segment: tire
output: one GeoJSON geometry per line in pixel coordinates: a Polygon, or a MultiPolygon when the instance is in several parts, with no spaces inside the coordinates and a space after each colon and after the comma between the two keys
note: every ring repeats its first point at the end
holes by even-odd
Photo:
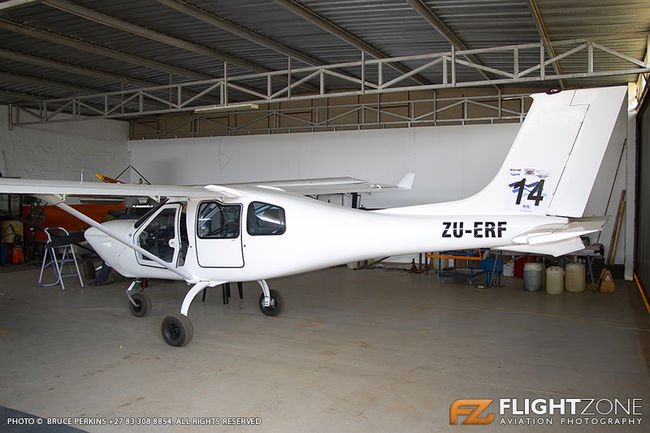
{"type": "Polygon", "coordinates": [[[275,316],[280,312],[281,308],[281,303],[280,298],[278,294],[275,290],[270,290],[271,302],[271,306],[267,307],[263,306],[264,298],[264,293],[261,294],[259,300],[259,306],[260,310],[264,315],[271,316],[275,316]]]}
{"type": "Polygon", "coordinates": [[[187,344],[192,340],[194,332],[193,325],[188,317],[180,314],[173,314],[175,315],[168,316],[164,319],[161,325],[161,330],[163,338],[168,345],[175,347],[181,347],[187,344]]]}
{"type": "Polygon", "coordinates": [[[151,301],[148,295],[141,292],[137,292],[131,295],[135,304],[129,301],[129,309],[132,315],[136,317],[145,317],[150,313],[151,309],[151,301]]]}

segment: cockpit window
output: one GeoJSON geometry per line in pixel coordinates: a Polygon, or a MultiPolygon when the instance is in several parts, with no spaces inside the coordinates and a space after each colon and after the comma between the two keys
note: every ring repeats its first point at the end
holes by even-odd
{"type": "Polygon", "coordinates": [[[197,218],[197,234],[200,239],[233,239],[239,237],[240,231],[241,205],[226,205],[216,202],[204,202],[199,205],[199,210],[197,218]]]}
{"type": "Polygon", "coordinates": [[[280,235],[286,232],[286,225],[285,212],[283,208],[271,204],[259,202],[251,202],[248,208],[247,225],[247,232],[251,235],[280,235]]]}
{"type": "Polygon", "coordinates": [[[155,206],[138,219],[134,224],[134,228],[136,229],[140,227],[145,221],[159,209],[169,201],[166,199],[155,206]]]}
{"type": "MultiPolygon", "coordinates": [[[[171,263],[174,255],[174,248],[169,245],[169,241],[175,238],[175,228],[176,208],[169,208],[161,211],[143,230],[139,235],[137,239],[137,244],[144,249],[163,260],[167,262],[171,263]]],[[[141,260],[149,260],[139,253],[137,254],[141,260]]]]}

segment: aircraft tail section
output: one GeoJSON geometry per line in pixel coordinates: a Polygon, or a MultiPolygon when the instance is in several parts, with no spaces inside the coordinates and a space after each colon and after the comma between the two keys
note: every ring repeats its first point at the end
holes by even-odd
{"type": "Polygon", "coordinates": [[[576,218],[582,216],[603,157],[610,141],[618,115],[625,100],[627,87],[606,88],[565,91],[553,94],[533,94],[534,102],[500,170],[491,183],[474,197],[473,207],[479,206],[485,209],[491,209],[490,213],[551,215],[576,218]]]}
{"type": "Polygon", "coordinates": [[[603,157],[610,141],[619,113],[626,99],[627,87],[613,87],[562,91],[557,93],[532,95],[534,101],[502,166],[492,181],[481,191],[466,199],[451,202],[392,209],[387,209],[385,213],[436,215],[453,213],[469,215],[483,213],[502,215],[547,215],[578,218],[582,216],[603,157]]]}

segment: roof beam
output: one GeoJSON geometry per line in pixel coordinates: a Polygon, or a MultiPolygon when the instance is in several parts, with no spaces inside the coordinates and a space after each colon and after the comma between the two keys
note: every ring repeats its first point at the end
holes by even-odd
{"type": "Polygon", "coordinates": [[[148,39],[198,54],[241,66],[255,72],[268,72],[269,69],[255,63],[218,50],[149,29],[126,21],[65,0],[42,0],[42,3],[49,6],[110,27],[148,39]]]}
{"type": "Polygon", "coordinates": [[[179,76],[200,80],[210,79],[215,77],[151,60],[138,56],[107,48],[65,36],[21,24],[0,18],[0,29],[43,40],[75,49],[137,65],[179,76]]]}
{"type": "MultiPolygon", "coordinates": [[[[0,48],[0,58],[5,58],[16,61],[63,71],[69,73],[78,74],[110,82],[114,82],[131,85],[136,88],[156,86],[159,83],[154,83],[130,78],[118,75],[56,61],[38,57],[27,54],[0,48]]],[[[210,97],[203,97],[202,100],[215,102],[217,99],[210,97]]],[[[194,95],[196,92],[188,92],[188,95],[194,95]]],[[[89,89],[85,89],[82,93],[88,93],[89,89]]],[[[93,89],[90,93],[96,93],[97,89],[93,89]]]]}
{"type": "Polygon", "coordinates": [[[325,64],[321,60],[262,35],[233,22],[198,7],[192,4],[182,0],[157,0],[158,2],[189,16],[190,16],[255,43],[302,62],[308,65],[315,66],[325,64]]]}
{"type": "MultiPolygon", "coordinates": [[[[171,46],[225,62],[229,64],[235,64],[255,72],[272,72],[272,70],[256,63],[234,56],[230,54],[172,36],[155,31],[102,13],[79,5],[66,0],[41,0],[42,3],[55,8],[110,27],[171,46]]],[[[307,83],[302,86],[310,90],[315,90],[315,87],[307,83]]],[[[282,82],[284,78],[278,77],[282,82]]]]}
{"type": "Polygon", "coordinates": [[[155,83],[134,79],[120,75],[105,72],[53,60],[34,56],[27,54],[15,51],[0,48],[0,58],[2,58],[57,70],[65,72],[94,78],[105,81],[125,84],[137,87],[149,87],[157,84],[155,83]]]}
{"type": "Polygon", "coordinates": [[[39,0],[8,0],[1,3],[0,4],[0,10],[7,9],[15,7],[20,6],[38,1],[39,0]]]}
{"type": "Polygon", "coordinates": [[[25,101],[26,102],[40,102],[48,97],[44,95],[39,95],[28,93],[14,91],[0,88],[0,98],[4,97],[13,99],[7,103],[16,103],[25,101]]]}
{"type": "MultiPolygon", "coordinates": [[[[450,43],[454,46],[456,50],[464,51],[469,49],[463,41],[446,25],[434,11],[421,0],[407,0],[413,9],[417,12],[428,22],[450,43]]],[[[481,66],[485,66],[475,55],[470,54],[463,56],[470,62],[481,66]]],[[[478,72],[485,78],[489,80],[494,79],[492,75],[484,71],[480,70],[478,72]]]]}
{"type": "MultiPolygon", "coordinates": [[[[277,52],[290,58],[298,60],[310,66],[319,66],[327,64],[321,60],[262,35],[233,22],[198,7],[183,0],[157,0],[158,2],[187,15],[193,17],[206,23],[236,35],[277,52]]],[[[309,90],[317,90],[319,89],[308,83],[302,85],[309,90]]],[[[284,81],[282,77],[277,78],[284,81]]],[[[340,72],[345,75],[350,75],[340,72]]]]}
{"type": "Polygon", "coordinates": [[[0,79],[11,81],[18,81],[49,88],[70,92],[74,92],[80,94],[98,92],[98,89],[76,86],[56,81],[47,80],[21,75],[14,74],[0,71],[0,79]]]}
{"type": "MultiPolygon", "coordinates": [[[[556,57],[556,53],[554,48],[552,46],[544,23],[538,6],[536,0],[528,0],[527,4],[530,10],[533,15],[536,27],[541,38],[551,59],[556,57]]],[[[560,66],[557,61],[552,63],[554,70],[557,75],[562,75],[562,71],[560,66]]],[[[563,80],[558,80],[562,89],[564,89],[565,85],[563,80]]]]}
{"type": "MultiPolygon", "coordinates": [[[[387,55],[375,47],[364,41],[355,35],[340,27],[311,10],[295,0],[273,0],[278,4],[322,29],[378,59],[387,58],[387,55]]],[[[409,68],[401,63],[388,63],[387,65],[399,72],[405,74],[410,72],[409,68]]],[[[427,80],[418,75],[413,75],[411,78],[420,84],[429,84],[427,80]]]]}

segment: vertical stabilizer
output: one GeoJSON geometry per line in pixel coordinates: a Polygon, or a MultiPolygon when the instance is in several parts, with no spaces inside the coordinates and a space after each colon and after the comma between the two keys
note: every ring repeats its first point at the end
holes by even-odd
{"type": "Polygon", "coordinates": [[[626,95],[627,87],[616,87],[564,91],[553,94],[533,94],[534,102],[498,174],[490,184],[472,198],[493,209],[495,213],[553,215],[571,217],[581,217],[626,95]]]}
{"type": "Polygon", "coordinates": [[[434,214],[459,213],[470,215],[483,213],[511,215],[527,214],[572,217],[582,217],[584,210],[623,103],[626,99],[627,86],[572,90],[549,94],[544,93],[532,95],[533,103],[502,166],[493,180],[481,191],[466,199],[450,202],[384,210],[385,213],[430,215],[434,214]]]}

